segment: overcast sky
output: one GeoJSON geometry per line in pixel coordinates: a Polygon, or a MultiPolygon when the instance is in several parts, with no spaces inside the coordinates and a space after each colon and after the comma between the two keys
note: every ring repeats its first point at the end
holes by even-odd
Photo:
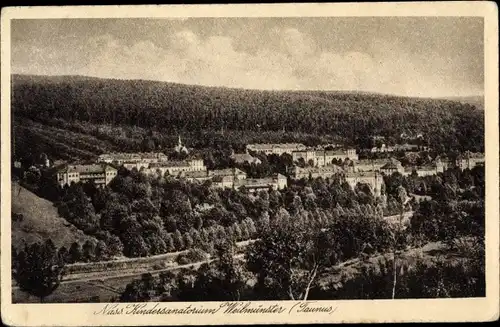
{"type": "Polygon", "coordinates": [[[258,89],[283,89],[360,90],[412,96],[459,96],[483,94],[484,80],[483,18],[389,18],[377,17],[331,18],[203,18],[181,19],[82,19],[12,20],[12,72],[26,74],[67,75],[81,75],[125,79],[145,79],[215,86],[225,86],[258,89]]]}

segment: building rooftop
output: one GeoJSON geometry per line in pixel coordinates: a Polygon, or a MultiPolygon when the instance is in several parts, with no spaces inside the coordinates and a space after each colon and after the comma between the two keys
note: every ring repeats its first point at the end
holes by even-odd
{"type": "Polygon", "coordinates": [[[202,171],[187,171],[183,172],[183,177],[190,178],[208,178],[209,176],[209,175],[208,171],[204,170],[202,171]]]}
{"type": "Polygon", "coordinates": [[[108,165],[104,164],[90,164],[86,165],[82,164],[68,164],[59,169],[58,172],[63,173],[102,173],[106,171],[116,171],[116,169],[108,165]]]}
{"type": "Polygon", "coordinates": [[[256,143],[254,144],[248,144],[247,147],[249,147],[259,149],[269,149],[276,148],[291,149],[300,148],[305,150],[306,146],[300,143],[280,143],[276,144],[262,143],[256,143]]]}
{"type": "Polygon", "coordinates": [[[314,167],[306,167],[304,168],[296,166],[295,168],[297,173],[304,172],[313,172],[317,173],[326,172],[342,172],[342,168],[339,168],[341,167],[334,165],[330,165],[332,166],[314,167]]]}
{"type": "Polygon", "coordinates": [[[164,153],[160,152],[142,152],[134,153],[116,152],[118,153],[110,152],[112,153],[107,153],[99,155],[100,160],[101,159],[112,159],[117,160],[138,159],[156,159],[161,158],[166,159],[167,157],[164,153]]]}
{"type": "Polygon", "coordinates": [[[190,165],[189,161],[181,160],[177,160],[175,161],[169,161],[157,163],[151,163],[149,164],[149,168],[159,168],[178,167],[186,167],[190,166],[190,165]]]}
{"type": "Polygon", "coordinates": [[[276,180],[272,178],[262,178],[260,179],[253,179],[239,180],[235,181],[235,187],[239,187],[243,186],[247,188],[264,187],[269,187],[276,183],[276,180]]]}
{"type": "Polygon", "coordinates": [[[246,175],[246,173],[241,170],[237,168],[227,168],[225,169],[213,170],[209,171],[209,174],[212,176],[229,176],[242,175],[246,175]]]}

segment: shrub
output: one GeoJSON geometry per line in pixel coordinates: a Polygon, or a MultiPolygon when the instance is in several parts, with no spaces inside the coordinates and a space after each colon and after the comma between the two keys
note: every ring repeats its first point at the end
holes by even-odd
{"type": "Polygon", "coordinates": [[[200,249],[196,248],[190,250],[186,253],[180,254],[177,258],[177,263],[180,265],[185,265],[190,263],[194,263],[198,262],[205,261],[209,258],[209,255],[205,252],[200,249]]]}

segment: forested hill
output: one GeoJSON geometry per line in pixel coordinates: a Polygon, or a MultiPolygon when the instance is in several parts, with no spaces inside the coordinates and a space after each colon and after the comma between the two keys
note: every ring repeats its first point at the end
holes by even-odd
{"type": "Polygon", "coordinates": [[[469,104],[474,106],[478,108],[479,109],[484,110],[484,96],[466,96],[464,97],[448,97],[447,99],[452,101],[456,101],[469,104]]]}
{"type": "Polygon", "coordinates": [[[263,91],[187,85],[155,81],[102,79],[78,76],[61,76],[57,77],[12,75],[13,94],[12,107],[14,114],[35,119],[60,118],[71,121],[78,120],[100,123],[153,127],[166,132],[185,130],[195,131],[208,130],[280,131],[284,128],[288,131],[335,135],[353,144],[372,135],[382,135],[394,140],[402,133],[425,133],[432,147],[482,151],[484,142],[484,119],[482,111],[469,104],[446,100],[411,98],[366,93],[327,91],[263,91]]]}

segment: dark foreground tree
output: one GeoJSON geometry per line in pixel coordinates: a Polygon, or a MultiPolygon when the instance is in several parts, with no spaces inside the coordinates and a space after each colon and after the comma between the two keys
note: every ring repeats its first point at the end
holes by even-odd
{"type": "Polygon", "coordinates": [[[181,300],[190,301],[237,301],[242,300],[242,297],[246,290],[247,277],[243,268],[236,258],[236,245],[231,239],[218,242],[215,246],[215,251],[214,262],[203,264],[198,270],[196,274],[196,278],[192,286],[179,281],[177,285],[181,285],[178,295],[181,300]]]}
{"type": "Polygon", "coordinates": [[[43,244],[35,243],[27,247],[18,254],[13,262],[13,276],[18,284],[20,289],[39,298],[41,302],[56,289],[61,283],[64,271],[64,263],[60,256],[53,242],[50,239],[43,244]]]}
{"type": "Polygon", "coordinates": [[[157,282],[154,278],[150,273],[146,273],[141,276],[141,279],[135,280],[127,285],[125,291],[121,294],[120,298],[120,302],[144,302],[151,301],[155,298],[157,291],[157,282]]]}
{"type": "MultiPolygon", "coordinates": [[[[413,262],[405,260],[401,262],[397,269],[398,281],[395,299],[434,298],[485,297],[485,285],[484,264],[479,264],[475,261],[468,258],[453,261],[441,258],[437,258],[427,262],[420,258],[413,262]]],[[[363,266],[357,275],[351,276],[346,275],[340,283],[336,282],[323,289],[311,295],[311,299],[317,300],[332,299],[346,300],[351,299],[393,299],[393,283],[394,267],[392,258],[381,259],[373,266],[363,266]]]]}
{"type": "Polygon", "coordinates": [[[319,276],[324,268],[332,265],[336,260],[336,256],[329,244],[328,235],[324,231],[316,230],[296,221],[292,221],[280,226],[275,226],[267,230],[260,239],[251,245],[246,253],[247,269],[257,276],[256,293],[263,299],[307,300],[310,290],[315,287],[319,276]]]}

